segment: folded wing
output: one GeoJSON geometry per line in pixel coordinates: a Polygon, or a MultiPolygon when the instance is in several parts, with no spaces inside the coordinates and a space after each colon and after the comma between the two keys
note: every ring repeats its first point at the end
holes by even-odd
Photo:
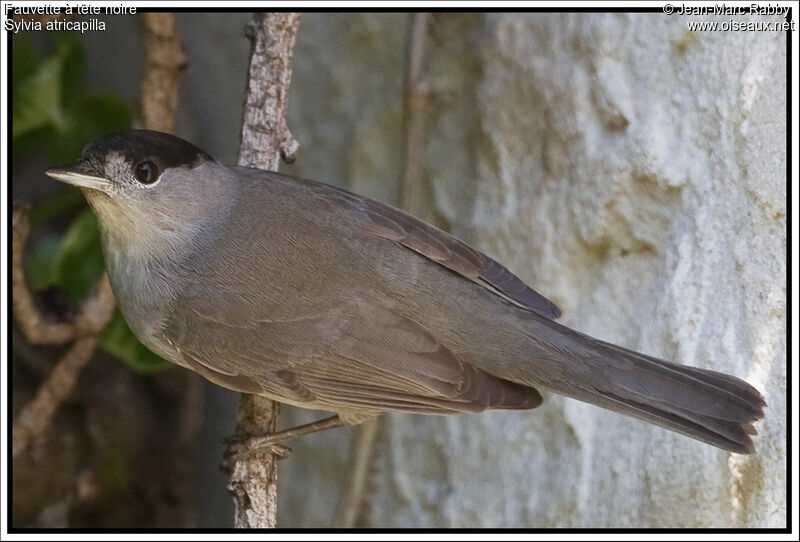
{"type": "Polygon", "coordinates": [[[219,322],[219,317],[206,317],[195,308],[190,308],[195,316],[191,325],[181,325],[177,319],[173,320],[171,333],[185,364],[216,383],[238,391],[267,394],[291,403],[335,411],[344,410],[382,411],[389,410],[425,413],[442,413],[482,411],[488,409],[528,409],[537,407],[543,400],[537,390],[493,376],[459,359],[422,327],[395,311],[376,302],[360,299],[338,310],[290,321],[271,322],[263,320],[245,325],[219,322]]]}

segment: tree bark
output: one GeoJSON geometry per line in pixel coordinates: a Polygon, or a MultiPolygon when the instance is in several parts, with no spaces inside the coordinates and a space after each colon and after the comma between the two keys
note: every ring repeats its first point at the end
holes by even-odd
{"type": "MultiPolygon", "coordinates": [[[[290,133],[286,123],[287,94],[291,75],[291,60],[299,19],[298,13],[266,13],[255,15],[252,22],[246,27],[246,34],[251,41],[251,57],[242,126],[239,165],[272,170],[277,169],[281,157],[288,161],[292,161],[298,145],[290,133]]],[[[277,456],[268,448],[232,457],[228,489],[234,500],[235,511],[234,524],[235,528],[269,528],[277,526],[277,456]]],[[[240,401],[235,438],[240,439],[272,433],[276,430],[279,410],[278,404],[264,397],[243,394],[240,401]]]]}

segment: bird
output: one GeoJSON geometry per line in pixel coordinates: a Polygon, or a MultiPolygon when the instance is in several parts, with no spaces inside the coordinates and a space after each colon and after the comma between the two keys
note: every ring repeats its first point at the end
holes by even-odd
{"type": "Polygon", "coordinates": [[[599,340],[558,323],[560,309],[495,260],[461,240],[395,207],[327,184],[254,168],[224,165],[193,144],[174,135],[146,130],[130,130],[103,137],[87,146],[74,166],[47,169],[48,176],[79,187],[97,218],[108,277],[123,316],[138,339],[153,352],[224,387],[293,405],[335,413],[333,425],[361,423],[385,411],[432,414],[534,409],[544,401],[539,390],[566,396],[655,424],[733,453],[753,453],[754,422],[764,417],[765,400],[756,388],[732,375],[674,363],[599,340]]]}

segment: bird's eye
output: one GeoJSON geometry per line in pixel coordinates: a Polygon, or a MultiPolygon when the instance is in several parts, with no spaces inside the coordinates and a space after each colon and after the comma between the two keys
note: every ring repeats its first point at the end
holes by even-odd
{"type": "Polygon", "coordinates": [[[144,184],[152,184],[158,179],[160,172],[158,166],[152,161],[141,161],[134,168],[134,173],[138,181],[144,184]]]}

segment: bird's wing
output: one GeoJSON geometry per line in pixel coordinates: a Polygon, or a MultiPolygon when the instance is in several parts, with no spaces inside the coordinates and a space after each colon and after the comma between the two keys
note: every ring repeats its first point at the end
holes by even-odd
{"type": "Polygon", "coordinates": [[[373,234],[392,240],[457,273],[462,276],[480,284],[495,293],[502,296],[523,308],[550,319],[557,319],[561,314],[559,308],[546,298],[529,287],[501,264],[455,237],[424,222],[403,211],[377,201],[361,197],[364,211],[368,218],[367,230],[373,234]]]}
{"type": "Polygon", "coordinates": [[[306,194],[315,193],[320,196],[321,205],[337,202],[342,206],[341,211],[351,217],[356,214],[361,216],[361,226],[365,233],[395,242],[479,285],[519,307],[549,319],[555,319],[561,317],[561,311],[555,304],[528,286],[500,263],[453,236],[399,209],[373,199],[327,184],[276,173],[237,167],[233,169],[244,175],[264,179],[274,183],[288,183],[302,188],[306,194]]]}
{"type": "Polygon", "coordinates": [[[213,316],[184,298],[182,306],[193,314],[190,325],[173,319],[167,332],[186,364],[215,383],[240,391],[267,394],[290,403],[337,411],[359,411],[393,410],[427,413],[443,413],[463,411],[480,411],[490,408],[525,409],[537,407],[542,400],[537,390],[492,376],[461,360],[419,325],[395,311],[374,301],[358,300],[338,309],[288,321],[221,322],[219,311],[213,311],[213,316]]]}

